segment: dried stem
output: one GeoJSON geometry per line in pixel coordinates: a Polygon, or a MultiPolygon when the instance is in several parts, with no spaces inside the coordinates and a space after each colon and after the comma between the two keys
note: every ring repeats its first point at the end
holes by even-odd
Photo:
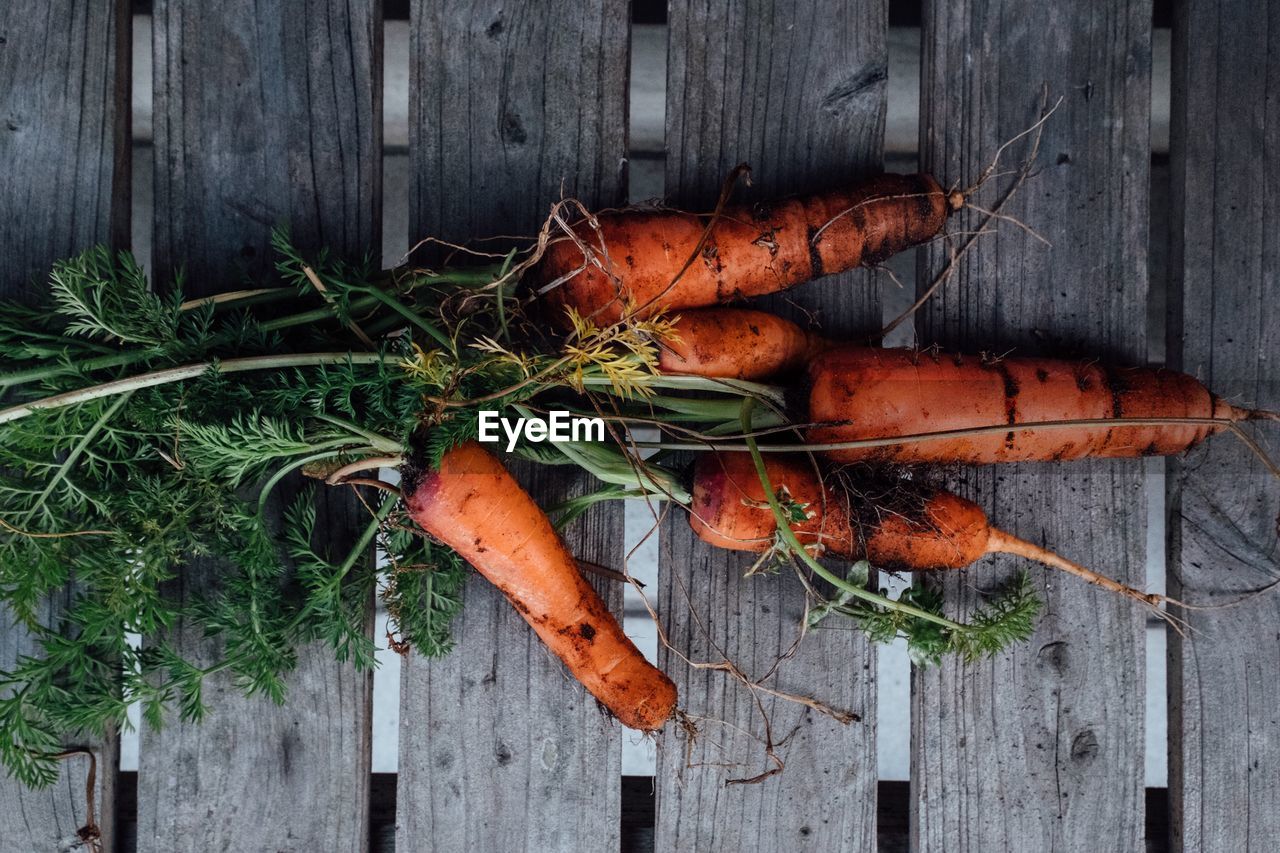
{"type": "MultiPolygon", "coordinates": [[[[332,296],[316,272],[308,265],[304,264],[301,269],[308,280],[326,302],[331,306],[335,304],[332,296]]],[[[347,324],[348,328],[367,346],[373,349],[377,348],[374,342],[354,320],[350,320],[347,324]]]]}
{"type": "Polygon", "coordinates": [[[390,455],[386,456],[368,457],[356,460],[335,470],[325,480],[330,485],[338,485],[349,481],[352,475],[366,471],[384,468],[398,468],[405,460],[399,455],[390,455]]]}
{"type": "Polygon", "coordinates": [[[35,532],[22,529],[0,518],[0,527],[16,535],[36,539],[53,539],[83,536],[112,535],[114,531],[95,529],[49,533],[35,532]]]}
{"type": "Polygon", "coordinates": [[[85,824],[77,830],[77,837],[93,853],[102,853],[102,832],[96,821],[96,753],[87,747],[74,747],[49,756],[60,761],[79,756],[86,756],[89,762],[85,790],[85,824]]]}
{"type": "Polygon", "coordinates": [[[979,226],[956,251],[948,241],[949,255],[948,261],[926,289],[911,306],[882,329],[880,337],[884,338],[900,325],[912,317],[954,273],[960,261],[982,234],[987,233],[987,227],[993,220],[1005,220],[1013,222],[1047,245],[1047,240],[1020,221],[1006,215],[1001,212],[1031,173],[1031,169],[1037,157],[1045,124],[1063,101],[1060,97],[1051,109],[1044,111],[1042,103],[1042,114],[1039,120],[1000,146],[990,163],[971,187],[961,192],[967,206],[985,214],[979,226]],[[1033,132],[1034,136],[1029,154],[1015,173],[1015,179],[1009,188],[989,211],[978,207],[969,200],[993,176],[1002,154],[1015,142],[1033,132]]]}
{"type": "MultiPolygon", "coordinates": [[[[1168,417],[1164,418],[1102,418],[1072,419],[1021,423],[1014,425],[1018,431],[1036,429],[1066,429],[1092,426],[1105,427],[1188,425],[1193,424],[1217,426],[1233,434],[1249,448],[1276,478],[1280,480],[1280,467],[1252,437],[1232,418],[1196,417],[1168,417]]],[[[795,445],[758,445],[759,452],[784,453],[826,451],[900,446],[931,440],[1008,432],[1011,426],[1007,424],[932,431],[899,436],[795,445]]],[[[645,449],[654,448],[670,450],[709,451],[742,451],[747,449],[743,444],[728,444],[712,441],[697,443],[637,442],[636,447],[645,449]]]]}

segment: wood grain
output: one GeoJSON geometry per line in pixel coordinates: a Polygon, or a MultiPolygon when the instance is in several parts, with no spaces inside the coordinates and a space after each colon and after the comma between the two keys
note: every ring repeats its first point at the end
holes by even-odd
{"type": "MultiPolygon", "coordinates": [[[[557,1],[538,4],[420,3],[413,6],[410,91],[411,244],[428,235],[459,242],[498,235],[534,234],[562,192],[595,207],[616,206],[625,199],[628,42],[627,4],[621,0],[587,4],[557,1]]],[[[466,587],[464,612],[455,623],[456,651],[436,661],[412,655],[402,664],[397,849],[402,851],[513,850],[546,851],[617,850],[620,830],[620,743],[623,732],[564,671],[502,595],[476,575],[466,587]]],[[[608,566],[622,565],[622,507],[599,505],[569,528],[566,541],[578,557],[608,566]]],[[[544,506],[589,486],[585,478],[533,466],[512,466],[521,481],[544,506]]],[[[591,579],[620,616],[622,592],[613,582],[591,579]]]]}
{"type": "MultiPolygon", "coordinates": [[[[1280,410],[1276,357],[1280,350],[1280,310],[1276,283],[1280,270],[1280,205],[1280,78],[1271,52],[1280,52],[1280,9],[1224,0],[1179,3],[1174,28],[1173,122],[1171,132],[1173,243],[1169,359],[1234,403],[1280,410]]],[[[1280,656],[1280,601],[1274,591],[1229,608],[1188,612],[1193,632],[1187,639],[1171,635],[1168,649],[1170,726],[1169,778],[1173,850],[1249,852],[1273,849],[1280,827],[1280,686],[1275,665],[1280,656]]],[[[1280,484],[1236,441],[1223,435],[1170,466],[1169,577],[1171,594],[1197,604],[1226,604],[1280,579],[1280,484]]],[[[1264,425],[1256,432],[1265,445],[1275,448],[1275,425],[1264,425]]]]}
{"type": "MultiPolygon", "coordinates": [[[[300,7],[239,1],[215,4],[155,2],[153,29],[155,96],[155,276],[162,285],[172,281],[176,266],[186,265],[188,293],[211,293],[266,279],[271,269],[270,229],[285,224],[305,251],[323,245],[350,257],[380,251],[382,22],[378,5],[319,0],[300,7]]],[[[336,662],[332,650],[318,643],[300,651],[298,670],[289,677],[287,703],[278,707],[261,697],[246,699],[223,675],[209,678],[205,690],[211,713],[201,725],[183,724],[172,718],[164,729],[142,731],[138,783],[138,850],[366,850],[368,842],[371,676],[336,662]]],[[[331,531],[334,546],[350,537],[367,516],[344,495],[322,494],[319,529],[331,531]]],[[[187,567],[171,592],[186,599],[216,583],[219,567],[197,562],[187,567]]],[[[177,625],[171,641],[198,662],[217,652],[191,625],[177,625]]]]}
{"type": "MultiPolygon", "coordinates": [[[[974,352],[1056,353],[1138,364],[1145,362],[1151,20],[1150,5],[1126,0],[1040,4],[965,0],[926,3],[923,31],[921,165],[948,183],[971,186],[1002,144],[1037,120],[1044,91],[1061,105],[1045,127],[1037,173],[1003,211],[1026,223],[1053,244],[1049,247],[1008,223],[976,245],[953,278],[918,316],[919,341],[974,352]]],[[[1144,616],[1132,603],[1020,561],[994,558],[941,582],[952,612],[967,614],[1016,569],[1028,569],[1047,606],[1033,638],[991,660],[968,665],[955,661],[914,674],[912,718],[913,849],[925,851],[1140,850],[1143,822],[1144,616]]],[[[965,471],[950,480],[1007,530],[1133,585],[1143,585],[1145,509],[1140,463],[1084,462],[1068,466],[1024,465],[965,471]]],[[[935,246],[919,269],[922,289],[942,265],[946,254],[935,246]]],[[[992,185],[978,195],[977,202],[990,207],[1001,192],[992,185]]],[[[1015,167],[1027,148],[1015,145],[1003,165],[1015,167]]],[[[952,224],[956,231],[976,227],[977,213],[952,224]]]]}
{"type": "MultiPolygon", "coordinates": [[[[5,259],[0,270],[0,295],[9,300],[31,297],[47,287],[44,279],[54,261],[99,243],[126,246],[129,228],[129,22],[127,1],[83,4],[65,0],[17,0],[0,5],[0,163],[4,164],[0,190],[0,241],[5,259]]],[[[85,823],[87,759],[77,758],[65,762],[58,784],[47,790],[29,791],[0,771],[0,853],[52,853],[68,849],[85,823]]],[[[96,817],[107,846],[114,841],[114,811],[118,740],[114,737],[90,743],[97,756],[96,817]]],[[[27,633],[12,627],[8,612],[0,606],[0,670],[8,669],[19,656],[39,651],[27,633]]],[[[47,603],[44,617],[49,625],[70,601],[71,591],[47,603]]]]}
{"type": "Polygon", "coordinates": [[[268,248],[271,229],[285,224],[299,246],[328,248],[353,257],[381,248],[382,28],[378,4],[312,0],[304,8],[239,0],[212,5],[180,0],[155,2],[153,38],[155,177],[154,270],[163,282],[182,264],[192,292],[215,292],[269,275],[275,262],[268,248]]]}
{"type": "MultiPolygon", "coordinates": [[[[683,511],[673,511],[661,528],[659,610],[673,650],[660,650],[660,663],[681,689],[682,707],[695,717],[701,734],[691,743],[682,732],[665,731],[658,750],[656,847],[662,850],[874,850],[876,845],[875,654],[859,633],[840,626],[813,632],[765,683],[774,688],[812,696],[862,715],[862,722],[845,726],[799,705],[759,694],[784,771],[760,784],[725,786],[726,779],[751,777],[774,766],[763,753],[764,722],[751,691],[721,672],[691,669],[680,658],[713,663],[729,658],[752,679],[762,678],[797,638],[805,599],[799,580],[789,575],[742,577],[752,559],[710,548],[694,537],[683,511]]],[[[711,209],[726,175],[741,160],[752,165],[752,187],[739,189],[745,199],[765,199],[856,179],[881,168],[887,70],[885,4],[849,2],[707,3],[678,0],[669,6],[666,191],[670,201],[689,209],[711,209]]],[[[852,336],[880,328],[880,303],[873,276],[863,272],[830,277],[761,302],[764,307],[804,321],[810,315],[830,334],[852,336]]]]}

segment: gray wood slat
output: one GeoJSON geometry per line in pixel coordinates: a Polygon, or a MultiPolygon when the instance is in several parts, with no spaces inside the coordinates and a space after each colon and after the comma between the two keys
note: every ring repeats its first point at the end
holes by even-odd
{"type": "MultiPolygon", "coordinates": [[[[1172,136],[1173,247],[1169,360],[1236,404],[1280,409],[1276,356],[1280,351],[1280,308],[1277,303],[1280,166],[1280,80],[1272,51],[1280,55],[1280,7],[1225,1],[1180,3],[1175,21],[1172,136]]],[[[1181,851],[1261,851],[1274,849],[1280,832],[1280,685],[1278,678],[1280,600],[1273,591],[1231,608],[1188,612],[1193,631],[1187,638],[1169,637],[1170,795],[1173,849],[1181,851]]],[[[1197,604],[1234,602],[1280,578],[1277,519],[1280,514],[1280,486],[1237,440],[1222,435],[1170,467],[1169,573],[1171,594],[1197,604]]],[[[1276,445],[1275,425],[1260,424],[1257,434],[1271,449],[1276,445]]]]}
{"type": "MultiPolygon", "coordinates": [[[[761,696],[785,770],[761,784],[725,786],[726,779],[750,777],[771,767],[762,749],[763,722],[748,688],[719,672],[691,669],[679,657],[714,663],[728,657],[753,679],[763,676],[797,637],[804,602],[801,584],[793,575],[742,577],[753,556],[717,551],[694,537],[684,511],[673,511],[661,528],[659,608],[670,641],[678,653],[660,650],[661,664],[681,688],[681,706],[696,718],[701,733],[691,748],[683,733],[668,730],[660,740],[657,777],[657,850],[874,850],[876,841],[875,652],[858,632],[840,626],[812,632],[766,684],[782,690],[809,695],[860,714],[863,722],[846,726],[793,703],[761,696]]],[[[803,0],[722,4],[677,0],[669,5],[666,192],[670,200],[687,209],[710,210],[727,173],[741,160],[751,163],[753,185],[741,197],[761,199],[816,189],[880,170],[886,105],[886,4],[803,0]]],[[[853,337],[880,328],[880,304],[874,276],[862,272],[831,277],[761,301],[761,306],[803,321],[808,310],[829,334],[853,337]]]]}
{"type": "MultiPolygon", "coordinates": [[[[1036,120],[1043,86],[1061,106],[1045,128],[1038,172],[1006,209],[1052,242],[1051,249],[1008,224],[979,243],[944,290],[918,315],[919,341],[975,352],[1040,352],[1141,364],[1146,359],[1147,233],[1149,182],[1150,4],[1126,1],[1032,3],[964,0],[926,3],[923,33],[921,167],[963,187],[975,181],[1001,144],[1036,120]]],[[[1028,569],[1048,608],[1031,640],[989,661],[967,665],[954,661],[914,674],[912,717],[912,848],[923,851],[1141,850],[1143,825],[1144,613],[1132,603],[1023,561],[990,558],[969,571],[940,580],[952,612],[967,613],[1016,569],[1028,569]]],[[[955,474],[949,481],[986,508],[995,524],[1135,586],[1143,584],[1145,509],[1140,460],[979,468],[955,474]]],[[[921,270],[922,288],[945,259],[936,247],[921,270]]],[[[970,214],[952,223],[955,231],[974,227],[979,217],[970,214]]],[[[989,188],[978,200],[990,206],[997,194],[989,188]]],[[[1011,164],[1026,150],[1014,147],[1011,164]]]]}
{"type": "MultiPolygon", "coordinates": [[[[271,271],[270,229],[286,223],[304,249],[325,246],[352,257],[380,250],[382,21],[379,5],[325,0],[300,6],[236,0],[217,4],[158,0],[154,8],[153,39],[155,94],[155,275],[162,284],[172,280],[174,268],[185,264],[189,293],[211,293],[267,278],[271,271]]],[[[261,697],[246,700],[225,676],[213,676],[205,686],[210,713],[201,725],[182,724],[173,715],[163,730],[143,729],[138,784],[138,850],[310,850],[361,851],[367,848],[371,676],[336,662],[330,648],[318,643],[300,651],[298,670],[289,677],[287,703],[280,707],[261,697]]],[[[322,493],[319,529],[331,531],[333,548],[350,539],[368,516],[344,494],[322,493]]],[[[216,582],[219,567],[194,562],[174,585],[174,595],[188,596],[216,582]]],[[[178,625],[173,640],[181,651],[196,660],[206,660],[212,648],[191,626],[178,625]]]]}
{"type": "MultiPolygon", "coordinates": [[[[4,164],[0,190],[0,238],[4,259],[0,272],[0,295],[10,299],[31,296],[43,289],[52,262],[98,243],[127,244],[129,200],[128,103],[129,41],[127,2],[84,4],[62,0],[13,0],[0,6],[0,163],[4,164]]],[[[0,850],[4,853],[43,853],[68,849],[86,820],[85,788],[88,759],[76,758],[64,763],[60,781],[50,789],[30,792],[0,771],[0,850]]],[[[113,736],[102,742],[72,741],[93,748],[97,755],[96,818],[107,845],[112,844],[118,740],[113,736]]],[[[0,669],[8,669],[18,657],[38,651],[28,634],[12,626],[8,611],[0,606],[0,669]]],[[[49,602],[43,616],[51,622],[69,601],[69,594],[49,602]]]]}
{"type": "MultiPolygon", "coordinates": [[[[583,4],[557,0],[540,4],[418,3],[413,7],[411,29],[410,146],[411,157],[410,242],[429,236],[458,241],[514,234],[534,235],[561,192],[594,207],[616,206],[625,200],[628,55],[628,6],[623,0],[583,4]]],[[[515,850],[542,851],[617,850],[620,830],[620,726],[602,714],[594,700],[572,679],[500,593],[476,575],[466,586],[464,611],[455,623],[456,650],[436,661],[412,655],[402,664],[397,849],[402,851],[515,850]]],[[[604,565],[621,566],[623,523],[620,505],[599,505],[568,529],[565,541],[578,557],[604,565]]],[[[544,506],[589,486],[587,478],[516,464],[512,470],[544,506]]],[[[620,617],[622,592],[615,583],[591,579],[620,617]]]]}

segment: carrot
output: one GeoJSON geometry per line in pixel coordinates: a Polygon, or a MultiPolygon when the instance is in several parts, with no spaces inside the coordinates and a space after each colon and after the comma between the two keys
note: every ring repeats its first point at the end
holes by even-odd
{"type": "Polygon", "coordinates": [[[570,306],[601,325],[618,321],[630,303],[635,317],[725,303],[737,299],[777,292],[813,278],[875,263],[939,234],[949,213],[963,205],[963,195],[944,192],[932,176],[884,174],[853,186],[810,195],[723,209],[704,241],[707,217],[673,210],[623,210],[596,215],[598,232],[585,220],[574,227],[576,239],[560,239],[550,244],[535,271],[557,316],[570,306]],[[584,260],[584,246],[592,256],[584,260]]]}
{"type": "Polygon", "coordinates": [[[1182,453],[1225,426],[1221,424],[1087,425],[1036,428],[1033,424],[1054,421],[1189,418],[1210,418],[1235,421],[1276,417],[1271,413],[1235,407],[1218,398],[1191,376],[1162,368],[1114,368],[1091,362],[1019,357],[988,360],[905,350],[842,346],[828,350],[810,364],[809,417],[817,426],[808,431],[808,441],[818,444],[904,436],[943,431],[1009,425],[1009,430],[923,440],[899,445],[828,450],[827,455],[834,460],[904,463],[989,463],[1019,461],[1054,461],[1093,457],[1136,457],[1182,453]]]}
{"type": "Polygon", "coordinates": [[[810,361],[830,345],[826,340],[794,323],[763,311],[739,308],[706,308],[683,312],[674,323],[675,337],[665,342],[659,355],[659,368],[663,373],[688,374],[719,378],[756,380],[795,370],[810,361]]]}
{"type": "MultiPolygon", "coordinates": [[[[858,495],[850,485],[829,486],[823,483],[804,456],[769,455],[765,461],[769,479],[780,497],[808,517],[791,527],[802,544],[829,555],[849,559],[866,559],[878,568],[887,570],[924,571],[964,569],[992,552],[1014,554],[1069,573],[1105,589],[1154,607],[1166,599],[1138,591],[992,526],[981,506],[944,490],[905,482],[874,490],[864,487],[858,495]]],[[[696,461],[689,520],[697,536],[712,545],[732,550],[763,552],[771,549],[777,527],[749,452],[705,453],[696,461]]]]}
{"type": "Polygon", "coordinates": [[[669,678],[645,660],[598,595],[580,573],[574,559],[555,532],[544,513],[494,456],[473,441],[449,450],[436,471],[406,472],[404,495],[410,516],[426,531],[466,558],[483,576],[501,590],[539,636],[595,698],[626,726],[646,731],[660,728],[673,713],[677,690],[669,678]]]}

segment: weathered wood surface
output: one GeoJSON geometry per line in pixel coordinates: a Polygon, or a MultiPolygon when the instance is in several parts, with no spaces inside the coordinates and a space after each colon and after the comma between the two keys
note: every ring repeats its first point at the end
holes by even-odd
{"type": "MultiPolygon", "coordinates": [[[[680,687],[682,708],[694,716],[701,733],[690,752],[684,734],[668,729],[657,753],[657,850],[875,850],[876,839],[875,654],[858,632],[839,627],[813,632],[764,684],[777,689],[810,695],[860,714],[863,721],[846,726],[801,706],[752,692],[722,672],[691,669],[681,658],[714,663],[729,658],[754,680],[765,676],[798,636],[805,598],[799,580],[790,574],[742,577],[752,557],[713,550],[695,538],[682,511],[673,511],[662,527],[658,602],[663,623],[676,652],[660,649],[660,662],[680,687]],[[760,784],[725,786],[726,779],[751,777],[773,767],[763,752],[764,724],[755,702],[758,697],[767,713],[785,772],[760,784]]],[[[740,161],[751,163],[753,184],[741,197],[759,199],[813,189],[880,170],[886,93],[886,9],[884,3],[820,2],[705,4],[680,1],[670,4],[668,67],[666,192],[670,201],[690,209],[711,209],[727,173],[740,161]]],[[[808,310],[828,333],[852,335],[880,328],[880,304],[872,275],[858,273],[827,278],[766,302],[768,307],[803,321],[808,310]]]]}
{"type": "MultiPolygon", "coordinates": [[[[628,37],[627,4],[621,0],[584,4],[558,1],[544,4],[420,3],[413,6],[410,92],[411,244],[428,235],[461,242],[497,235],[534,234],[562,192],[595,207],[619,205],[625,198],[628,37]]],[[[547,851],[614,850],[619,844],[621,728],[602,714],[594,700],[572,681],[501,594],[477,576],[465,588],[465,610],[455,623],[456,651],[436,661],[412,655],[402,663],[397,849],[401,851],[514,850],[547,851]]],[[[566,540],[578,557],[607,566],[622,565],[622,507],[600,504],[570,528],[566,540]]],[[[517,477],[546,505],[587,486],[586,479],[516,465],[517,477]]],[[[594,582],[616,614],[621,614],[621,588],[595,577],[594,582]]]]}
{"type": "MultiPolygon", "coordinates": [[[[270,229],[286,223],[304,249],[324,245],[354,257],[380,248],[381,102],[381,19],[377,4],[313,3],[304,8],[242,1],[213,4],[156,1],[153,29],[155,97],[155,274],[161,284],[172,280],[173,269],[185,263],[189,292],[207,293],[234,288],[271,270],[270,229]]],[[[226,677],[214,676],[205,687],[211,713],[201,725],[182,724],[173,718],[163,730],[142,730],[138,784],[138,850],[304,850],[363,851],[367,845],[371,677],[335,662],[332,650],[319,643],[300,651],[298,671],[288,678],[288,704],[278,708],[263,698],[245,699],[226,677]]],[[[366,515],[344,495],[323,494],[319,529],[332,531],[334,547],[352,535],[366,515]]],[[[185,597],[217,580],[218,567],[194,563],[175,584],[173,594],[185,597]]],[[[193,628],[179,625],[173,639],[184,653],[203,660],[212,650],[193,628]]]]}
{"type": "Polygon", "coordinates": [[[67,0],[12,0],[0,6],[0,157],[6,178],[0,182],[0,238],[4,246],[3,285],[10,297],[46,287],[44,279],[53,261],[103,241],[122,246],[127,244],[129,215],[129,32],[126,2],[107,2],[87,6],[67,0]]]}
{"type": "MultiPolygon", "coordinates": [[[[99,243],[127,244],[129,207],[128,96],[129,63],[128,4],[122,1],[91,4],[37,0],[13,0],[0,6],[0,162],[5,176],[0,181],[0,296],[22,299],[46,287],[45,278],[53,261],[99,243]]],[[[86,820],[86,758],[65,761],[59,782],[49,790],[29,791],[0,771],[0,853],[48,853],[69,849],[86,820]]],[[[113,840],[115,771],[118,761],[118,740],[88,743],[97,753],[96,818],[108,845],[113,840]]],[[[0,606],[0,669],[8,669],[18,657],[38,651],[28,635],[12,627],[7,610],[0,606]]],[[[70,599],[61,597],[47,604],[45,617],[52,621],[70,599]]]]}
{"type": "MultiPolygon", "coordinates": [[[[1233,403],[1280,410],[1277,357],[1280,352],[1280,239],[1280,81],[1273,56],[1280,54],[1280,9],[1231,0],[1180,3],[1174,29],[1172,157],[1174,215],[1169,357],[1171,364],[1196,376],[1233,403]]],[[[1280,601],[1274,591],[1225,609],[1190,611],[1191,636],[1169,640],[1170,770],[1173,850],[1242,853],[1275,849],[1280,832],[1280,634],[1280,601]]],[[[1280,486],[1238,441],[1223,435],[1170,467],[1169,577],[1171,594],[1196,604],[1222,604],[1240,599],[1280,578],[1280,552],[1277,545],[1280,486]]],[[[1274,426],[1261,425],[1258,435],[1268,447],[1276,447],[1274,426]]]]}
{"type": "MultiPolygon", "coordinates": [[[[1036,121],[1043,90],[1061,105],[1045,127],[1039,170],[1004,211],[1036,228],[1052,248],[1007,224],[971,250],[957,274],[918,316],[919,340],[974,352],[1085,354],[1128,364],[1145,362],[1151,5],[1127,0],[1040,4],[965,0],[926,3],[923,33],[921,167],[963,187],[975,181],[1001,144],[1036,121]]],[[[952,661],[914,675],[912,722],[913,849],[924,851],[1011,851],[1140,850],[1143,822],[1144,613],[1128,601],[1018,561],[997,558],[941,582],[952,608],[966,614],[983,599],[975,591],[990,589],[1017,569],[1029,570],[1048,607],[1032,640],[990,661],[967,665],[952,661]]],[[[1133,585],[1143,584],[1145,502],[1139,461],[971,470],[952,478],[1002,527],[1133,585]]],[[[940,247],[927,253],[920,278],[922,288],[946,258],[940,247]]],[[[954,223],[955,231],[973,228],[979,217],[972,213],[954,223]]],[[[977,203],[992,205],[998,193],[988,187],[977,203]]],[[[1014,166],[1025,145],[1009,153],[1014,166]]]]}

